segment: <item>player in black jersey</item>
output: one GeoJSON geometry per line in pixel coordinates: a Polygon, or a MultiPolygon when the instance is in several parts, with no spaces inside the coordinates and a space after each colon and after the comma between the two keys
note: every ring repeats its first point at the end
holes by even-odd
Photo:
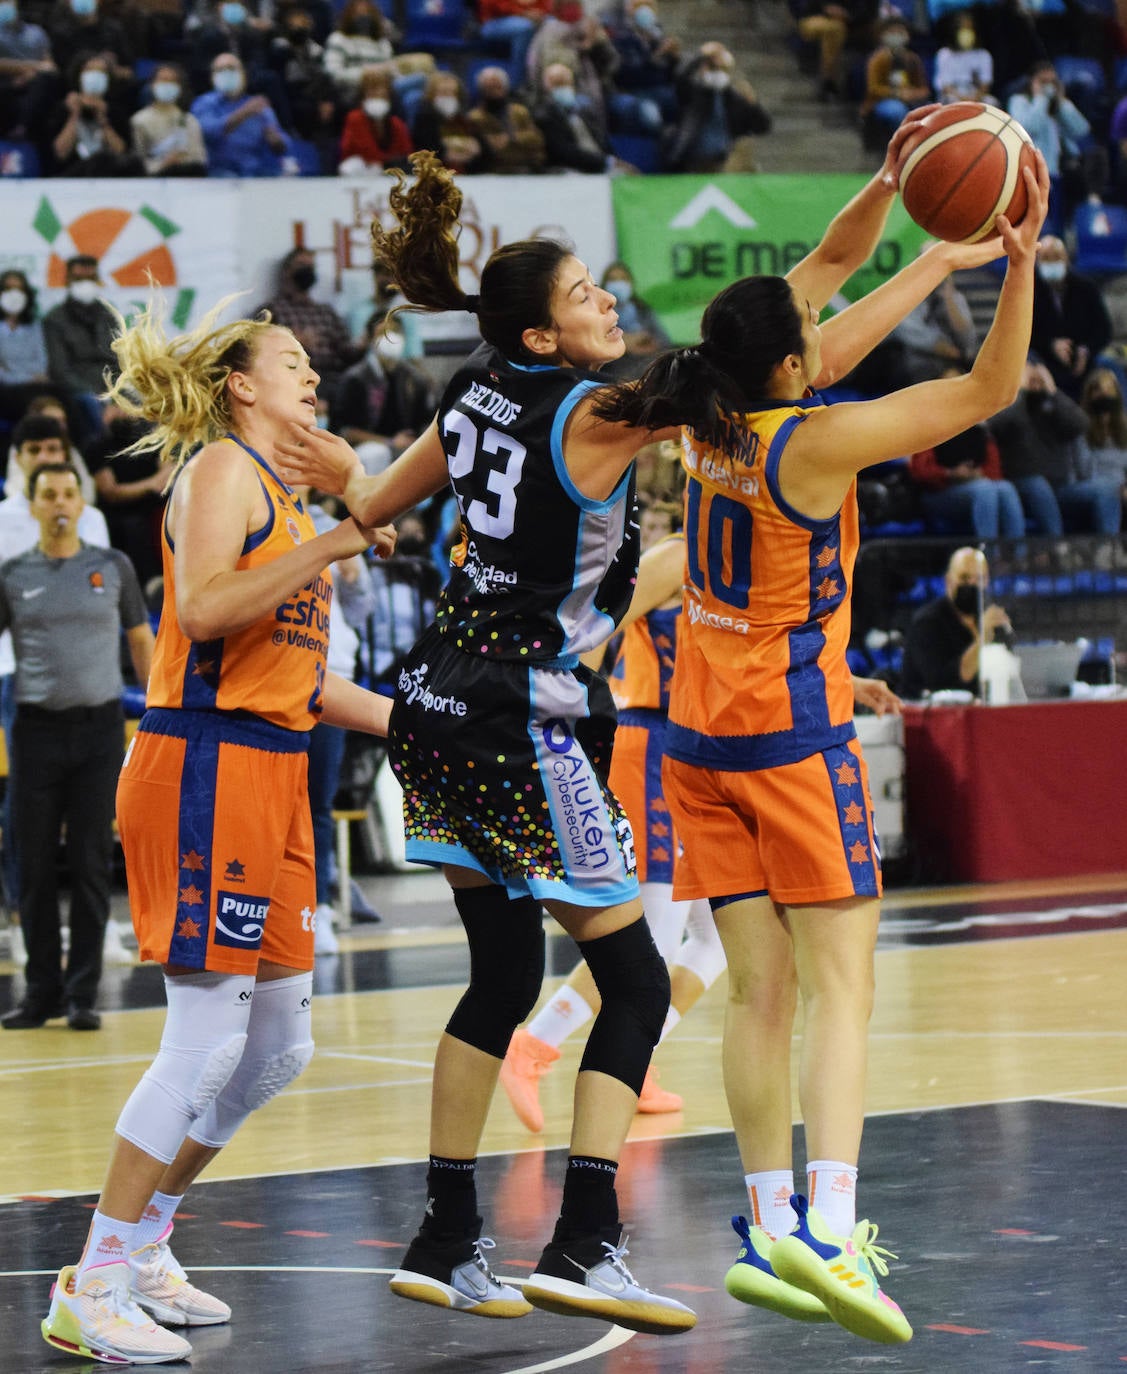
{"type": "MultiPolygon", "coordinates": [[[[390,756],[404,789],[408,857],[442,865],[468,936],[472,977],[435,1054],[427,1214],[390,1286],[400,1295],[481,1315],[517,1317],[535,1306],[658,1333],[686,1330],[696,1322],[689,1308],[640,1286],[625,1267],[614,1184],[617,1161],[668,1005],[669,979],[641,912],[629,824],[605,782],[615,719],[606,684],[578,664],[579,655],[605,640],[625,611],[638,560],[632,458],[641,445],[679,432],[601,421],[591,413],[599,368],[624,352],[613,301],[568,247],[541,239],[503,245],[485,263],[478,297],[461,290],[454,231],[462,197],[448,171],[428,152],[412,156],[416,181],[393,189],[394,230],[373,226],[374,254],[413,305],[432,310],[472,310],[485,341],[450,382],[430,429],[381,475],[368,479],[347,443],[325,432],[295,431],[283,475],[343,494],[356,519],[380,524],[452,484],[464,532],[434,626],[424,634],[402,671],[389,734],[390,756]],[[535,1004],[543,972],[541,902],[580,945],[602,1000],[581,1061],[561,1213],[552,1239],[521,1293],[493,1276],[484,1258],[473,1178],[478,1144],[509,1038],[535,1004]]],[[[812,257],[808,278],[827,298],[874,248],[893,193],[876,178],[837,217],[812,257]]]]}

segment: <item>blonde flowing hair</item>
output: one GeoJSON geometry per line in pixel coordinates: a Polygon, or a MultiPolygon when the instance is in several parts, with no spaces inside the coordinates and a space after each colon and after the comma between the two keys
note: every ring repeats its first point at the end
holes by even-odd
{"type": "Polygon", "coordinates": [[[121,372],[103,396],[128,415],[149,421],[155,428],[123,451],[127,452],[157,451],[161,463],[172,462],[178,469],[197,448],[226,434],[233,428],[233,416],[226,384],[231,373],[249,370],[264,333],[277,327],[266,312],[253,319],[239,319],[221,326],[217,321],[237,295],[228,296],[218,303],[187,333],[170,337],[165,328],[166,308],[160,296],[130,324],[118,313],[119,331],[112,344],[121,372]]]}

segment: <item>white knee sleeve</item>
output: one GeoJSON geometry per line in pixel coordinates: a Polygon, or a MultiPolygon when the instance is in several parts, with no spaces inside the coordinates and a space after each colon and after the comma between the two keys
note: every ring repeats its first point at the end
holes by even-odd
{"type": "Polygon", "coordinates": [[[686,939],[672,956],[671,965],[684,967],[697,976],[707,990],[726,968],[726,959],[708,900],[698,899],[690,903],[686,931],[686,939]]]}
{"type": "Polygon", "coordinates": [[[256,985],[245,1045],[240,1061],[220,1093],[190,1129],[191,1138],[214,1149],[226,1145],[249,1114],[267,1102],[301,1074],[312,1058],[314,1047],[311,1034],[312,972],[256,985]]]}
{"type": "Polygon", "coordinates": [[[671,884],[646,882],[640,887],[645,917],[655,944],[664,961],[668,964],[673,960],[684,931],[690,904],[684,901],[673,901],[671,884]]]}
{"type": "Polygon", "coordinates": [[[165,978],[167,1013],[159,1053],[123,1107],[116,1126],[117,1133],[152,1157],[171,1163],[192,1123],[207,1109],[232,1075],[243,1053],[254,996],[254,979],[250,976],[206,972],[165,978]]]}

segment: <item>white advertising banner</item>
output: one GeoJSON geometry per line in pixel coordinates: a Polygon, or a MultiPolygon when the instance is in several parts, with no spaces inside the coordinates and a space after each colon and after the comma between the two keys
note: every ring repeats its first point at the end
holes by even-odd
{"type": "MultiPolygon", "coordinates": [[[[89,252],[100,261],[107,297],[128,315],[147,299],[149,278],[163,289],[174,324],[182,328],[227,294],[245,292],[238,309],[248,313],[269,300],[275,289],[277,263],[290,248],[301,245],[315,253],[319,278],[313,294],[347,314],[371,295],[370,225],[374,215],[387,216],[390,177],[322,178],[247,181],[160,179],[6,181],[3,186],[5,235],[0,248],[0,266],[21,267],[40,292],[40,309],[47,310],[62,294],[66,257],[89,252]]],[[[532,178],[478,177],[463,180],[460,250],[465,288],[474,291],[485,259],[502,242],[539,235],[568,239],[597,279],[616,255],[609,178],[553,176],[532,178]]],[[[466,316],[420,318],[422,335],[431,339],[462,337],[473,330],[466,316]]]]}

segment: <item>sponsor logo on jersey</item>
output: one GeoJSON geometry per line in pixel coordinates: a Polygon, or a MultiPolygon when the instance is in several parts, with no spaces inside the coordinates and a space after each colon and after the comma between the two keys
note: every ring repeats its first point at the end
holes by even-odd
{"type": "Polygon", "coordinates": [[[543,742],[554,756],[543,767],[547,785],[554,794],[557,838],[561,853],[570,869],[597,872],[609,865],[614,855],[614,847],[606,827],[607,815],[603,805],[600,786],[586,757],[576,746],[574,738],[563,719],[555,718],[545,721],[542,731],[543,742]]]}
{"type": "Polygon", "coordinates": [[[459,403],[468,409],[492,419],[499,425],[509,424],[521,414],[523,407],[481,383],[473,382],[462,396],[459,403]]]}
{"type": "Polygon", "coordinates": [[[445,696],[436,695],[425,683],[425,677],[429,668],[429,664],[423,664],[408,673],[405,669],[401,669],[397,685],[406,705],[418,705],[422,710],[462,717],[468,715],[468,708],[466,702],[451,695],[445,696]]]}
{"type": "Polygon", "coordinates": [[[264,927],[268,914],[270,902],[268,897],[256,896],[240,892],[235,893],[219,890],[217,897],[215,944],[241,948],[260,948],[264,927]]]}
{"type": "Polygon", "coordinates": [[[485,594],[501,586],[518,586],[518,577],[516,572],[503,569],[492,563],[484,563],[474,541],[470,540],[465,544],[461,566],[463,571],[470,579],[479,593],[485,594]]]}
{"type": "Polygon", "coordinates": [[[274,632],[272,641],[276,644],[309,649],[323,657],[327,655],[329,628],[329,609],[332,596],[332,580],[322,573],[313,581],[307,584],[291,599],[278,606],[275,613],[276,621],[289,628],[274,632]]]}
{"type": "Polygon", "coordinates": [[[691,625],[701,624],[713,628],[748,636],[751,628],[749,622],[741,618],[728,615],[722,615],[706,609],[699,600],[699,591],[690,585],[687,589],[684,605],[684,612],[691,625]]]}

